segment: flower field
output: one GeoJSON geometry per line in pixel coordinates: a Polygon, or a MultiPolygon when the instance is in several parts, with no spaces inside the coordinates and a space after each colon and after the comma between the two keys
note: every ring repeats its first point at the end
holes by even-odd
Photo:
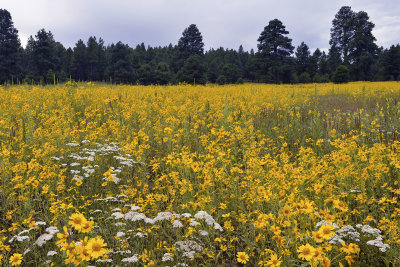
{"type": "Polygon", "coordinates": [[[0,87],[0,260],[2,266],[287,266],[400,266],[400,136],[400,82],[359,82],[347,84],[264,85],[256,84],[217,86],[129,86],[86,83],[43,87],[26,86],[0,87]]]}

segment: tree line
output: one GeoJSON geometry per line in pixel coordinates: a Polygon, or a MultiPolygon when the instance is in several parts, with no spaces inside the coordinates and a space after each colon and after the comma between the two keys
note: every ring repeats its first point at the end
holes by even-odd
{"type": "Polygon", "coordinates": [[[257,51],[245,51],[241,45],[237,50],[220,48],[204,51],[203,37],[196,25],[192,24],[184,30],[176,46],[171,44],[164,47],[146,47],[143,43],[133,48],[121,42],[106,46],[102,38],[91,37],[85,42],[79,39],[74,48],[65,48],[61,43],[56,41],[52,33],[41,28],[35,36],[30,36],[25,49],[21,45],[17,30],[14,26],[10,13],[4,9],[0,9],[0,83],[18,83],[39,84],[63,82],[71,79],[77,81],[101,81],[115,83],[138,84],[173,84],[181,82],[201,84],[210,83],[218,84],[252,82],[273,83],[345,82],[349,81],[400,80],[400,44],[385,49],[376,45],[376,39],[372,33],[374,25],[365,11],[355,12],[348,6],[342,6],[334,17],[330,34],[330,48],[327,53],[318,49],[311,51],[308,45],[303,42],[295,48],[283,23],[277,19],[271,20],[261,33],[258,39],[257,51]]]}

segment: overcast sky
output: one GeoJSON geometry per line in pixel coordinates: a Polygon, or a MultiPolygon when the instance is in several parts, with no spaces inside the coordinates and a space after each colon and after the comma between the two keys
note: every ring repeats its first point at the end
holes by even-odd
{"type": "Polygon", "coordinates": [[[220,47],[237,49],[241,43],[245,50],[256,49],[259,35],[270,20],[277,18],[281,20],[289,32],[289,37],[293,39],[293,45],[298,46],[303,40],[312,49],[319,48],[327,50],[329,46],[330,29],[332,20],[341,6],[348,5],[355,11],[366,11],[375,25],[374,33],[378,45],[386,47],[400,42],[400,0],[355,0],[351,1],[337,0],[280,0],[276,1],[268,0],[24,0],[0,0],[0,8],[6,9],[11,13],[15,26],[19,31],[20,39],[24,47],[29,35],[35,35],[39,29],[44,28],[53,33],[55,40],[61,42],[67,47],[73,47],[78,40],[82,39],[86,42],[89,36],[102,37],[107,45],[121,41],[133,47],[142,42],[151,46],[165,46],[171,43],[176,45],[184,29],[191,24],[196,24],[202,34],[206,49],[220,47]]]}

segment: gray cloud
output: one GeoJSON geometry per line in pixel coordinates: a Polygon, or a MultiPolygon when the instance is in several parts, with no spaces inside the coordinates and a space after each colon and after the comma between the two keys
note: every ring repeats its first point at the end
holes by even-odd
{"type": "Polygon", "coordinates": [[[78,39],[87,40],[89,36],[103,37],[106,44],[122,41],[133,47],[142,42],[152,46],[164,46],[170,43],[176,44],[184,29],[189,25],[195,23],[203,34],[206,49],[222,47],[237,49],[241,43],[246,50],[257,48],[257,40],[261,32],[271,19],[277,18],[281,20],[289,32],[295,46],[299,45],[302,40],[309,45],[312,49],[319,48],[327,50],[329,46],[329,36],[332,19],[342,5],[351,5],[354,11],[366,11],[376,26],[374,32],[378,45],[386,47],[399,43],[400,29],[400,6],[397,0],[355,0],[351,1],[339,0],[326,1],[306,0],[282,0],[278,1],[266,0],[202,0],[117,0],[113,1],[95,0],[59,0],[55,1],[47,0],[24,1],[20,0],[2,0],[1,7],[10,11],[15,25],[19,31],[21,40],[24,46],[28,37],[36,34],[39,29],[44,28],[53,32],[55,39],[68,47],[73,47],[78,39]]]}

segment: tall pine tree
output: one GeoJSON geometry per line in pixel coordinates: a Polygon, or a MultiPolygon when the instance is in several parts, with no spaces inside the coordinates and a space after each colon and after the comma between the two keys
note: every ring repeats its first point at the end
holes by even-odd
{"type": "Polygon", "coordinates": [[[41,80],[45,78],[50,70],[54,71],[57,65],[56,43],[54,39],[53,35],[50,31],[46,33],[45,29],[41,29],[37,33],[33,42],[32,53],[32,61],[33,71],[36,75],[36,79],[40,78],[41,80]]]}
{"type": "Polygon", "coordinates": [[[73,54],[71,64],[71,73],[73,78],[77,80],[84,81],[86,80],[87,68],[88,61],[87,56],[86,46],[84,42],[80,39],[76,44],[73,50],[73,54]]]}
{"type": "Polygon", "coordinates": [[[289,34],[285,27],[279,19],[275,19],[270,21],[268,25],[266,26],[258,39],[258,49],[262,57],[270,63],[271,69],[270,69],[274,75],[276,84],[280,83],[280,73],[283,69],[283,67],[286,58],[290,56],[293,52],[292,40],[285,35],[289,34]]]}
{"type": "Polygon", "coordinates": [[[373,36],[372,31],[375,25],[369,21],[369,15],[365,12],[361,11],[356,14],[354,21],[354,32],[351,40],[349,44],[349,53],[348,57],[351,64],[350,71],[352,75],[353,80],[373,80],[377,70],[374,66],[377,60],[378,48],[376,44],[375,45],[376,38],[373,36]]]}
{"type": "Polygon", "coordinates": [[[348,53],[349,55],[349,44],[352,39],[354,30],[354,22],[355,14],[352,10],[350,6],[342,6],[336,14],[332,22],[331,35],[330,43],[331,47],[331,50],[335,50],[331,54],[339,54],[341,59],[345,65],[349,65],[348,53]]]}
{"type": "Polygon", "coordinates": [[[10,81],[18,77],[22,76],[20,65],[20,61],[22,53],[22,50],[19,38],[18,37],[18,30],[14,27],[12,19],[10,13],[4,9],[0,9],[0,82],[3,83],[6,81],[10,81]]]}

